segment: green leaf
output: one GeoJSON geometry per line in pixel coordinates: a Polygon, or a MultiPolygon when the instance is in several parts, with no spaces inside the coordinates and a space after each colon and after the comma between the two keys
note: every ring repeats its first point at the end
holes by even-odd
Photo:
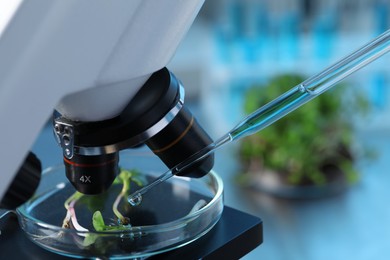
{"type": "Polygon", "coordinates": [[[86,205],[87,208],[92,212],[94,212],[103,208],[108,197],[109,193],[105,192],[104,193],[95,195],[85,195],[77,202],[86,205]]]}
{"type": "Polygon", "coordinates": [[[121,169],[121,171],[118,177],[122,180],[122,182],[129,180],[132,176],[132,172],[131,172],[127,170],[121,169]]]}
{"type": "Polygon", "coordinates": [[[92,218],[93,226],[94,227],[96,231],[104,231],[106,226],[104,222],[104,220],[100,211],[95,211],[92,218]]]}

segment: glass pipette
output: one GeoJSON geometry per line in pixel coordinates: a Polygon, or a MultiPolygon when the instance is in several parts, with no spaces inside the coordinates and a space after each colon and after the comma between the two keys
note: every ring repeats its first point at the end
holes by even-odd
{"type": "Polygon", "coordinates": [[[173,176],[190,167],[210,154],[223,145],[258,132],[319,95],[328,90],[345,78],[386,53],[390,50],[390,29],[382,34],[351,54],[347,56],[321,72],[309,78],[269,103],[258,109],[245,118],[231,130],[216,141],[207,146],[163,174],[151,183],[136,191],[132,194],[128,196],[129,203],[134,206],[141,203],[143,195],[157,185],[167,180],[173,176]]]}

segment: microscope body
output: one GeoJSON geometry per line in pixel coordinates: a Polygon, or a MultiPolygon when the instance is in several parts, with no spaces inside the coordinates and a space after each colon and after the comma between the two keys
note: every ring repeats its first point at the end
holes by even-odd
{"type": "Polygon", "coordinates": [[[39,0],[9,0],[0,4],[3,19],[0,23],[0,118],[1,122],[0,133],[0,154],[2,171],[0,175],[0,198],[3,196],[40,131],[54,110],[63,118],[75,122],[92,123],[106,121],[121,115],[131,101],[148,81],[153,73],[162,69],[169,62],[181,40],[194,20],[204,0],[165,0],[161,1],[145,0],[118,0],[114,1],[98,0],[39,0]]]}

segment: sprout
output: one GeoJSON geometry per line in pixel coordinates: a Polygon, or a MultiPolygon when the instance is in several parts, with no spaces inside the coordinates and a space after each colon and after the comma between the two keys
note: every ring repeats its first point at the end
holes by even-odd
{"type": "MultiPolygon", "coordinates": [[[[116,198],[112,206],[112,210],[118,221],[117,220],[118,225],[106,225],[103,218],[101,211],[95,211],[92,217],[92,224],[95,230],[99,232],[106,231],[125,230],[131,227],[130,222],[130,218],[124,216],[119,210],[119,206],[121,201],[126,198],[130,189],[130,185],[132,181],[138,185],[138,186],[142,186],[144,182],[139,173],[135,171],[130,171],[122,169],[120,173],[115,180],[113,184],[116,185],[122,184],[122,188],[121,191],[116,198]]],[[[85,195],[77,191],[73,194],[65,201],[64,206],[67,212],[65,217],[63,221],[62,228],[70,229],[72,227],[78,231],[83,232],[88,232],[89,230],[79,224],[76,214],[75,206],[78,201],[85,195]]],[[[83,242],[83,246],[88,246],[94,243],[97,238],[94,234],[86,234],[83,242]]]]}

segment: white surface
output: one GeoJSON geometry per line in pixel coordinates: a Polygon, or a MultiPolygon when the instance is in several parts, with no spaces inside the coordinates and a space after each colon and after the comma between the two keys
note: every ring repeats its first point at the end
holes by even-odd
{"type": "Polygon", "coordinates": [[[4,32],[15,13],[18,8],[22,2],[22,0],[2,0],[0,3],[0,38],[3,33],[4,32]]]}

